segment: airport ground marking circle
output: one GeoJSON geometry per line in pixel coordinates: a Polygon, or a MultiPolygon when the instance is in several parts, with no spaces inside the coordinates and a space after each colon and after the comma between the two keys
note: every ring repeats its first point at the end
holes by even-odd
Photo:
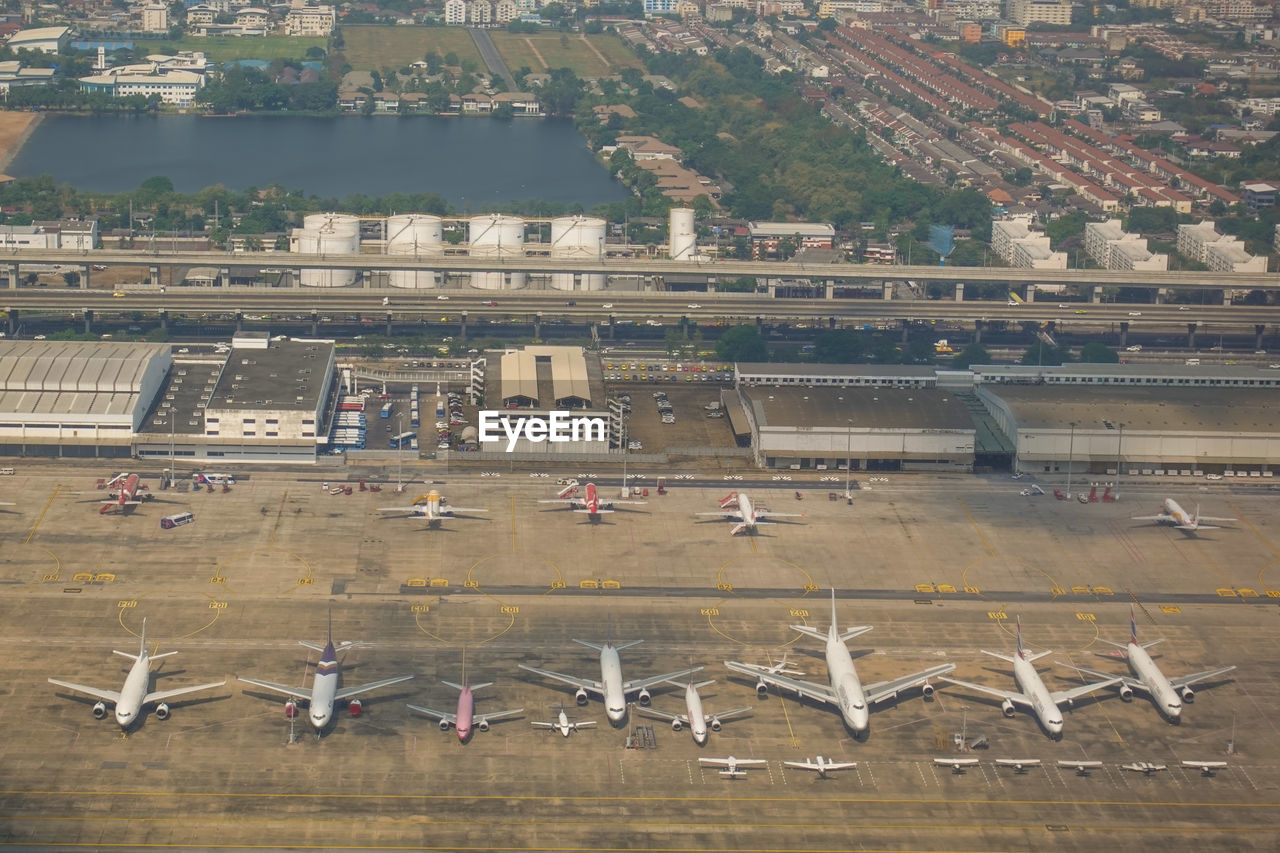
{"type": "Polygon", "coordinates": [[[733,593],[733,585],[724,580],[725,572],[735,563],[750,558],[762,557],[768,559],[775,560],[793,569],[802,575],[806,581],[801,588],[801,598],[809,593],[817,591],[818,587],[811,574],[798,564],[777,556],[757,553],[749,555],[738,555],[730,558],[720,565],[716,574],[716,587],[719,591],[733,593]]]}
{"type": "Polygon", "coordinates": [[[556,563],[547,559],[526,554],[519,551],[512,551],[492,554],[482,557],[474,562],[468,567],[464,582],[464,587],[480,592],[479,582],[472,577],[474,571],[488,561],[502,557],[523,557],[533,560],[537,560],[550,567],[555,574],[555,579],[550,587],[541,595],[547,595],[556,590],[566,588],[566,582],[563,574],[556,563]]]}
{"type": "Polygon", "coordinates": [[[49,556],[52,560],[54,564],[54,568],[52,572],[41,572],[41,579],[36,583],[57,582],[60,580],[62,566],[60,558],[51,550],[43,545],[33,544],[29,542],[23,542],[22,545],[40,550],[49,556]]]}
{"type": "Polygon", "coordinates": [[[280,552],[292,558],[301,564],[305,573],[299,578],[295,584],[284,588],[281,592],[295,589],[300,586],[311,586],[314,577],[312,568],[309,562],[295,551],[270,544],[264,547],[257,547],[241,550],[230,555],[216,564],[209,582],[218,584],[229,593],[235,593],[234,589],[227,585],[227,578],[224,572],[225,568],[246,557],[259,552],[264,553],[280,552]]]}
{"type": "MultiPolygon", "coordinates": [[[[984,557],[980,557],[972,561],[964,567],[961,573],[961,588],[967,591],[971,588],[967,578],[969,571],[978,565],[992,558],[993,554],[984,557]]],[[[979,598],[985,598],[980,590],[976,593],[979,598]]],[[[971,587],[977,589],[977,587],[971,587]]]]}
{"type": "MultiPolygon", "coordinates": [[[[713,618],[720,614],[706,614],[708,625],[716,634],[722,637],[745,647],[749,647],[753,644],[735,637],[719,629],[713,622],[713,618]]],[[[801,638],[800,634],[779,644],[768,648],[785,648],[797,643],[801,638]]],[[[712,607],[717,610],[722,605],[731,599],[721,598],[712,607]]],[[[768,600],[785,607],[790,606],[777,599],[768,600]]],[[[800,616],[801,623],[807,624],[807,620],[800,616]]]]}
{"type": "MultiPolygon", "coordinates": [[[[505,613],[508,617],[508,623],[502,629],[487,637],[470,643],[460,643],[447,640],[424,627],[421,622],[422,611],[414,611],[413,616],[415,624],[422,633],[444,645],[452,647],[460,647],[465,650],[468,645],[482,645],[492,641],[506,634],[514,625],[516,615],[513,611],[505,613]]],[[[488,593],[479,593],[485,597],[501,605],[501,601],[488,593]]]]}
{"type": "Polygon", "coordinates": [[[1266,585],[1263,579],[1265,572],[1270,568],[1280,563],[1280,557],[1267,562],[1260,568],[1257,574],[1257,585],[1259,589],[1265,589],[1266,585]]]}

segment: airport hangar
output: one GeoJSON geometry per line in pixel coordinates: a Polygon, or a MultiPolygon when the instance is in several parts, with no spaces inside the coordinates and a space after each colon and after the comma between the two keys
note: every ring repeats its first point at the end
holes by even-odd
{"type": "Polygon", "coordinates": [[[0,341],[0,455],[61,458],[156,458],[213,461],[315,462],[318,454],[327,451],[327,430],[336,402],[335,349],[331,341],[269,340],[265,333],[237,334],[227,355],[196,354],[173,356],[169,344],[105,342],[0,341]]]}
{"type": "Polygon", "coordinates": [[[1116,365],[1082,364],[1047,367],[980,365],[964,371],[922,366],[741,364],[735,365],[735,385],[721,396],[738,443],[752,446],[757,464],[765,468],[886,471],[963,471],[1010,468],[1029,473],[1114,473],[1119,459],[1121,474],[1223,474],[1266,478],[1280,461],[1280,432],[1273,415],[1280,407],[1280,371],[1228,365],[1116,365]]]}

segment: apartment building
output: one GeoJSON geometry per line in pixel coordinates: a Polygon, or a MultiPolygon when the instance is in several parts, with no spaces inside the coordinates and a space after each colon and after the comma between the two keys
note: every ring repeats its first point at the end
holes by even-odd
{"type": "Polygon", "coordinates": [[[331,6],[315,6],[290,9],[284,18],[284,30],[286,35],[301,37],[326,37],[332,34],[336,20],[335,8],[331,6]]]}
{"type": "Polygon", "coordinates": [[[1168,270],[1168,255],[1154,254],[1148,250],[1146,239],[1137,234],[1124,232],[1118,219],[1097,223],[1085,223],[1085,250],[1094,261],[1107,270],[1168,270]]]}
{"type": "Polygon", "coordinates": [[[1037,23],[1064,26],[1071,24],[1071,3],[1058,0],[1007,0],[1007,18],[1024,27],[1037,23]]]}

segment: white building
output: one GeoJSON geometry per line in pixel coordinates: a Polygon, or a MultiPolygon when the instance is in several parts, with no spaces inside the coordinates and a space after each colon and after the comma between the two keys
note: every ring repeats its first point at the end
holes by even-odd
{"type": "Polygon", "coordinates": [[[1267,256],[1251,256],[1245,251],[1243,243],[1235,237],[1219,233],[1214,223],[1206,220],[1193,224],[1178,225],[1177,246],[1178,252],[1187,258],[1201,262],[1214,271],[1239,272],[1267,272],[1267,256]]]}
{"type": "Polygon", "coordinates": [[[467,4],[466,0],[446,0],[444,7],[444,14],[446,26],[464,26],[466,23],[466,18],[467,4]]]}
{"type": "Polygon", "coordinates": [[[326,37],[332,34],[336,20],[335,8],[331,6],[316,6],[290,9],[284,18],[284,30],[286,35],[298,37],[326,37]]]}
{"type": "Polygon", "coordinates": [[[103,73],[79,79],[82,92],[103,92],[114,98],[121,98],[137,95],[145,97],[157,95],[163,104],[183,108],[192,107],[197,92],[204,84],[204,75],[185,70],[156,70],[149,73],[138,70],[136,66],[128,69],[109,69],[103,73]]]}
{"type": "Polygon", "coordinates": [[[156,33],[168,32],[169,26],[169,10],[167,6],[159,3],[145,6],[142,11],[142,27],[145,32],[156,33]]]}
{"type": "Polygon", "coordinates": [[[1058,0],[1007,0],[1008,18],[1021,26],[1028,26],[1033,23],[1043,23],[1064,26],[1070,24],[1072,4],[1067,0],[1063,3],[1058,0]]]}
{"type": "Polygon", "coordinates": [[[1085,223],[1085,248],[1090,257],[1106,270],[1167,270],[1169,256],[1153,254],[1147,248],[1147,240],[1136,234],[1123,232],[1119,220],[1110,220],[1100,223],[1085,223]]]}
{"type": "Polygon", "coordinates": [[[997,220],[992,223],[992,249],[1010,266],[1029,269],[1066,269],[1067,257],[1065,252],[1055,252],[1051,250],[1049,237],[1031,232],[1029,228],[1029,217],[1019,217],[1005,220],[997,220]]]}
{"type": "Polygon", "coordinates": [[[9,60],[0,62],[0,95],[6,95],[11,87],[37,86],[45,86],[51,83],[56,72],[54,68],[23,68],[20,60],[9,60]]]}
{"type": "Polygon", "coordinates": [[[495,22],[500,26],[504,27],[512,21],[519,18],[521,13],[514,0],[498,0],[493,7],[493,14],[495,22]]]}
{"type": "Polygon", "coordinates": [[[468,4],[468,23],[474,26],[487,26],[491,24],[493,20],[493,8],[489,0],[471,0],[468,4]]]}

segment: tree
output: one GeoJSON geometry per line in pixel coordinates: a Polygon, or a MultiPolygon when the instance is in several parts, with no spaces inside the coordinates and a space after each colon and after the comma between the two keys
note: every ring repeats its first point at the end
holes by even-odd
{"type": "Polygon", "coordinates": [[[1082,347],[1079,360],[1084,363],[1114,364],[1119,362],[1119,355],[1113,350],[1100,342],[1089,342],[1082,347]]]}
{"type": "Polygon", "coordinates": [[[856,331],[848,329],[823,330],[814,337],[814,360],[823,363],[852,363],[862,359],[866,351],[866,343],[863,335],[856,331]]]}
{"type": "Polygon", "coordinates": [[[1059,347],[1047,344],[1042,341],[1038,341],[1025,352],[1020,363],[1024,365],[1039,366],[1057,366],[1071,361],[1070,352],[1064,347],[1059,347]]]}
{"type": "Polygon", "coordinates": [[[732,328],[725,332],[717,342],[715,347],[718,358],[726,361],[759,362],[768,361],[768,348],[758,328],[753,325],[740,325],[732,328]]]}
{"type": "Polygon", "coordinates": [[[966,369],[975,364],[991,364],[991,359],[989,353],[981,344],[975,342],[968,345],[959,353],[952,358],[952,366],[957,369],[966,369]]]}

